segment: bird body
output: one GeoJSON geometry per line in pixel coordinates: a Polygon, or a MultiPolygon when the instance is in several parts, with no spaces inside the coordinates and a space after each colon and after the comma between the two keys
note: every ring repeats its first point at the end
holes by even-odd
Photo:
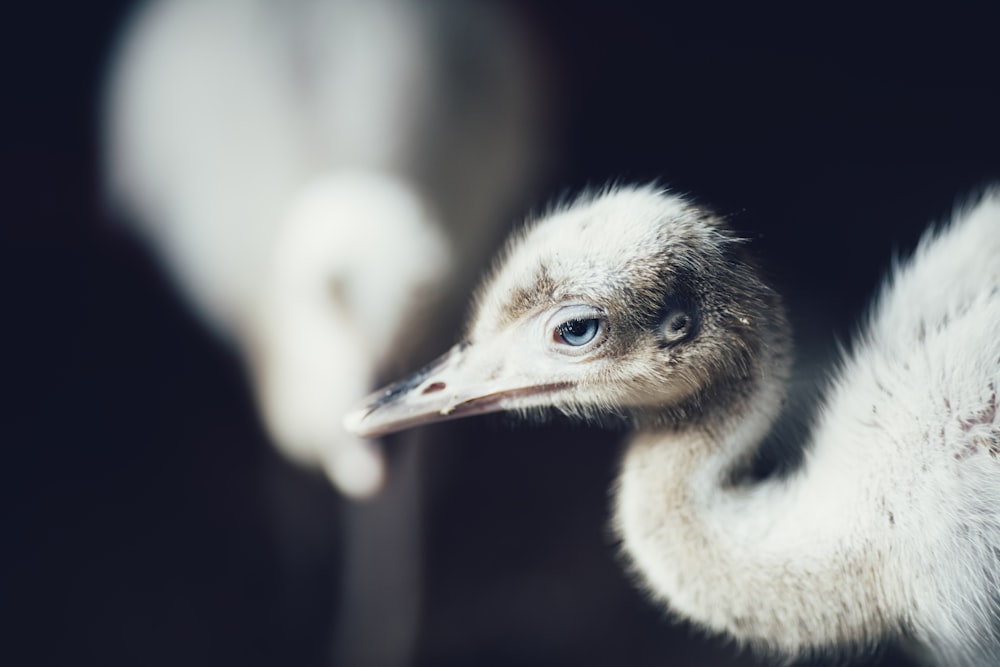
{"type": "Polygon", "coordinates": [[[574,416],[625,415],[637,428],[626,450],[615,491],[614,525],[635,575],[654,598],[701,627],[788,657],[816,651],[853,652],[895,638],[930,664],[995,665],[1000,655],[1000,192],[990,191],[939,230],[927,232],[912,258],[894,267],[852,349],[835,369],[797,466],[757,479],[751,465],[783,407],[791,359],[790,335],[780,299],[761,279],[742,242],[711,212],[653,188],[617,188],[559,210],[514,240],[496,274],[485,283],[465,340],[437,363],[371,397],[344,422],[358,434],[380,433],[434,420],[505,409],[528,413],[551,407],[574,416]]]}
{"type": "Polygon", "coordinates": [[[859,341],[834,377],[806,448],[803,464],[788,476],[728,489],[726,481],[758,443],[769,423],[754,425],[776,402],[763,396],[743,414],[730,413],[703,426],[641,435],[624,459],[615,525],[650,589],[681,613],[747,641],[765,641],[793,654],[810,647],[871,643],[886,635],[907,637],[937,649],[943,662],[955,662],[959,656],[997,656],[1000,524],[1000,416],[997,411],[1000,366],[1000,199],[993,195],[938,233],[927,234],[912,260],[896,268],[875,305],[859,341]],[[662,502],[689,508],[687,515],[649,510],[662,502]],[[711,551],[689,548],[700,543],[711,551]]]}

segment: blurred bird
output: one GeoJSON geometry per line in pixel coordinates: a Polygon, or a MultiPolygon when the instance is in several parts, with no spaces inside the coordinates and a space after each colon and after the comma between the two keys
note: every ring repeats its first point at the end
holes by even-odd
{"type": "Polygon", "coordinates": [[[1000,191],[992,190],[937,232],[927,233],[912,259],[895,267],[855,345],[835,372],[799,464],[762,478],[754,472],[754,461],[784,404],[791,359],[790,333],[780,298],[763,280],[739,238],[708,210],[653,188],[622,188],[576,201],[514,239],[501,267],[482,289],[464,341],[415,375],[371,395],[345,422],[354,433],[371,436],[435,421],[501,410],[532,414],[548,408],[587,418],[622,418],[636,426],[615,490],[614,524],[635,573],[652,596],[699,626],[789,658],[812,652],[864,650],[886,639],[899,640],[929,665],[983,665],[1000,663],[1000,191]]]}
{"type": "MultiPolygon", "coordinates": [[[[494,5],[450,0],[158,0],[141,5],[126,27],[111,64],[105,92],[104,133],[106,184],[113,205],[151,248],[197,314],[244,361],[263,420],[275,445],[292,460],[320,467],[348,497],[369,497],[384,485],[387,473],[380,448],[343,431],[339,418],[354,398],[372,388],[377,376],[430,350],[502,233],[501,223],[520,207],[543,162],[539,132],[540,106],[527,44],[511,18],[494,5]]],[[[404,661],[415,627],[419,570],[419,510],[416,463],[405,454],[393,471],[394,483],[379,501],[348,511],[339,653],[343,664],[397,664],[404,661]]],[[[292,556],[285,570],[298,573],[304,555],[292,556]]],[[[295,554],[295,535],[284,546],[295,554]]]]}
{"type": "Polygon", "coordinates": [[[157,254],[200,317],[241,353],[249,368],[260,408],[275,444],[292,459],[321,466],[345,494],[365,497],[380,487],[384,474],[381,456],[371,444],[344,434],[338,419],[358,390],[371,385],[378,371],[410,353],[427,334],[434,301],[476,275],[505,218],[536,173],[536,109],[523,44],[508,17],[478,2],[391,0],[161,0],[141,7],[122,38],[107,86],[105,124],[107,182],[111,198],[157,254]]]}

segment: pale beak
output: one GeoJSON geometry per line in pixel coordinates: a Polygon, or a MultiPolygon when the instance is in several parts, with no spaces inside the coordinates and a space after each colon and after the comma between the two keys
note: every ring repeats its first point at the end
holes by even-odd
{"type": "Polygon", "coordinates": [[[363,437],[375,437],[420,425],[527,406],[540,403],[537,397],[570,387],[568,382],[539,382],[538,369],[516,367],[506,361],[510,355],[500,345],[482,346],[460,343],[443,355],[412,375],[378,390],[364,399],[359,406],[346,415],[343,422],[346,430],[363,437]]]}

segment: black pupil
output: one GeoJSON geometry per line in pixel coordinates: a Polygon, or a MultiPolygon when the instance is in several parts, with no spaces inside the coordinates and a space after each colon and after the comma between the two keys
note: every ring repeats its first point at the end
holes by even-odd
{"type": "Polygon", "coordinates": [[[574,337],[581,337],[587,333],[590,327],[590,322],[586,320],[572,320],[562,325],[563,333],[574,337]]]}
{"type": "Polygon", "coordinates": [[[679,332],[686,327],[688,323],[688,319],[686,315],[682,314],[678,314],[673,318],[671,322],[670,327],[673,332],[679,332]]]}

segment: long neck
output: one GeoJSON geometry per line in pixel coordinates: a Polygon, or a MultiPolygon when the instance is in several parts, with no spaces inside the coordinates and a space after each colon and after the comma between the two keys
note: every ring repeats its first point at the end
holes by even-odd
{"type": "Polygon", "coordinates": [[[667,426],[638,433],[624,457],[616,496],[615,525],[635,570],[653,596],[667,603],[672,610],[713,631],[727,633],[741,641],[794,656],[812,648],[869,645],[892,628],[894,618],[880,574],[885,558],[867,538],[871,531],[862,524],[866,513],[850,505],[859,494],[852,494],[849,467],[816,467],[815,446],[806,452],[802,465],[790,474],[749,482],[734,482],[768,432],[784,399],[784,376],[759,375],[740,404],[711,407],[693,426],[667,426]]]}

